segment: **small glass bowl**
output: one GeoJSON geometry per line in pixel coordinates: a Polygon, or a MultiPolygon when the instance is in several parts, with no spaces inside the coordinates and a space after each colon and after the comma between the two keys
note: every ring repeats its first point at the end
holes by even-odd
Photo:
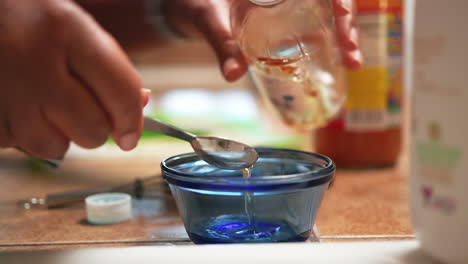
{"type": "Polygon", "coordinates": [[[161,164],[164,179],[168,182],[189,237],[195,244],[214,243],[284,242],[305,241],[310,235],[318,208],[325,192],[334,176],[335,166],[332,160],[323,155],[293,150],[270,148],[256,148],[259,155],[259,159],[253,168],[251,177],[247,178],[243,176],[241,171],[223,170],[210,165],[201,160],[195,153],[181,154],[164,160],[161,164]]]}

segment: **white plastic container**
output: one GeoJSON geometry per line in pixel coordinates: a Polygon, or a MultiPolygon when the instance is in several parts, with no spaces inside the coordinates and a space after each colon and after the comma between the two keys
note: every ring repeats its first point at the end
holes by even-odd
{"type": "Polygon", "coordinates": [[[407,60],[406,65],[406,82],[412,94],[412,129],[411,136],[412,150],[411,195],[413,222],[414,229],[424,251],[436,258],[447,263],[468,263],[468,49],[468,35],[466,31],[468,26],[468,1],[464,0],[441,1],[437,0],[408,0],[406,6],[408,23],[406,49],[407,60]],[[410,21],[414,21],[413,28],[410,21]]]}

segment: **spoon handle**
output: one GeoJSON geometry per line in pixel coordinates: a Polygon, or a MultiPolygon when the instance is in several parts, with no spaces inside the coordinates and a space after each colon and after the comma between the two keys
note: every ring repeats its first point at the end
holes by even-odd
{"type": "MultiPolygon", "coordinates": [[[[144,117],[144,130],[160,133],[187,141],[191,143],[197,137],[192,134],[170,125],[162,122],[158,120],[147,117],[144,117]]],[[[53,168],[59,168],[64,159],[60,160],[40,160],[43,162],[53,168]]],[[[20,151],[24,152],[23,150],[19,149],[20,151]]]]}
{"type": "Polygon", "coordinates": [[[145,117],[144,120],[144,130],[160,133],[177,138],[190,142],[194,141],[196,137],[196,136],[192,134],[170,125],[162,122],[158,120],[147,117],[145,117]]]}

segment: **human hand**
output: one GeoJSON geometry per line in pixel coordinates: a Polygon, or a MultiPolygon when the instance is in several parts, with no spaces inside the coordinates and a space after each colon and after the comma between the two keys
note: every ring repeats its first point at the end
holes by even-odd
{"type": "Polygon", "coordinates": [[[247,65],[237,44],[233,37],[230,27],[230,6],[233,0],[166,0],[164,8],[165,14],[169,24],[177,31],[183,35],[194,38],[204,38],[211,45],[217,56],[222,74],[227,81],[234,81],[240,78],[247,70],[247,65]]]}
{"type": "Polygon", "coordinates": [[[71,0],[0,0],[0,147],[17,147],[30,154],[43,159],[61,159],[72,141],[85,148],[99,147],[111,134],[122,150],[130,150],[136,146],[142,127],[142,105],[149,95],[141,89],[140,78],[124,53],[113,38],[108,34],[86,13],[71,0]]]}
{"type": "Polygon", "coordinates": [[[359,46],[358,31],[354,23],[355,15],[353,12],[353,0],[333,0],[333,9],[335,18],[336,32],[338,43],[342,54],[343,62],[346,67],[350,69],[355,69],[359,68],[362,62],[362,55],[360,51],[359,46]]]}
{"type": "MultiPolygon", "coordinates": [[[[230,26],[229,17],[230,6],[234,0],[213,0],[209,1],[191,0],[168,0],[166,3],[166,14],[169,22],[177,31],[188,36],[202,36],[210,43],[217,55],[221,70],[226,80],[231,81],[235,81],[245,73],[247,66],[242,54],[233,37],[230,26]]],[[[359,67],[362,61],[362,56],[359,50],[357,29],[353,26],[354,15],[352,11],[353,0],[333,0],[333,7],[336,25],[336,30],[338,43],[342,52],[343,62],[345,66],[351,69],[355,69],[359,67]]]]}

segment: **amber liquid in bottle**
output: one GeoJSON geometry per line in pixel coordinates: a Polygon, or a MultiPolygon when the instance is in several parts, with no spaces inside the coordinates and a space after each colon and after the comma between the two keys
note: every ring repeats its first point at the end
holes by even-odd
{"type": "Polygon", "coordinates": [[[342,103],[337,97],[333,88],[332,78],[328,73],[322,72],[314,75],[310,74],[314,71],[312,64],[311,59],[307,53],[303,52],[301,56],[289,58],[280,58],[258,57],[256,62],[252,64],[253,69],[257,74],[255,80],[260,89],[275,107],[278,112],[285,123],[292,127],[300,129],[307,129],[319,127],[326,125],[337,113],[342,103]]]}

